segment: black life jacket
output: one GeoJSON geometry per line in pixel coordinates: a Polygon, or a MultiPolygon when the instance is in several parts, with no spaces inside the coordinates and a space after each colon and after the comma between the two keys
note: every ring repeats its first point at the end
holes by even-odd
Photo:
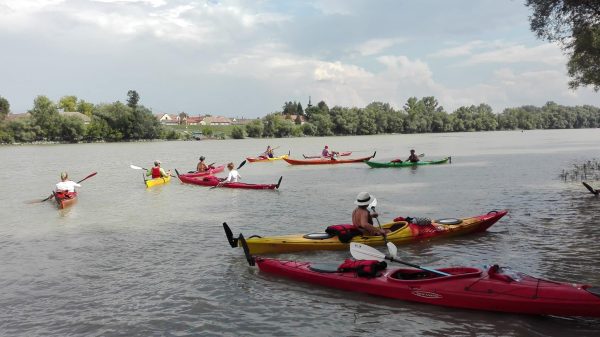
{"type": "Polygon", "coordinates": [[[363,234],[359,230],[352,225],[346,224],[341,224],[339,225],[334,225],[328,226],[325,232],[333,236],[337,236],[341,243],[347,243],[351,241],[353,237],[363,234]]]}
{"type": "Polygon", "coordinates": [[[388,264],[384,261],[370,260],[357,260],[347,259],[338,267],[338,271],[343,272],[355,271],[358,276],[365,277],[375,277],[379,271],[385,270],[388,264]]]}

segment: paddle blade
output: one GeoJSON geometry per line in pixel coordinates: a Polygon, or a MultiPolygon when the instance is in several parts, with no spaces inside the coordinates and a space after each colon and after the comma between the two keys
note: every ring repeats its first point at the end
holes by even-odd
{"type": "Polygon", "coordinates": [[[593,189],[590,185],[585,182],[582,182],[582,183],[592,194],[597,195],[599,194],[599,192],[593,189]]]}
{"type": "Polygon", "coordinates": [[[374,248],[366,245],[354,242],[350,242],[350,252],[353,257],[358,260],[372,260],[385,261],[385,255],[374,248]]]}
{"type": "Polygon", "coordinates": [[[245,160],[241,162],[237,168],[237,170],[238,170],[246,164],[246,160],[245,160]]]}
{"type": "Polygon", "coordinates": [[[275,188],[278,189],[279,189],[282,179],[282,176],[280,176],[280,177],[277,184],[275,188]]]}
{"type": "Polygon", "coordinates": [[[238,238],[238,240],[240,243],[243,249],[247,260],[250,266],[254,266],[255,265],[255,261],[253,256],[250,253],[249,248],[243,234],[240,234],[238,238]]]}
{"type": "Polygon", "coordinates": [[[371,204],[371,209],[375,210],[374,209],[377,205],[377,199],[375,198],[373,198],[373,200],[371,204]]]}
{"type": "Polygon", "coordinates": [[[388,242],[386,245],[388,249],[389,255],[396,258],[398,250],[396,246],[392,242],[388,242]]]}
{"type": "Polygon", "coordinates": [[[232,248],[236,248],[238,245],[238,239],[236,238],[234,238],[233,234],[230,228],[227,224],[228,223],[224,222],[223,225],[224,230],[228,241],[230,245],[232,248]]]}
{"type": "Polygon", "coordinates": [[[96,173],[98,172],[94,172],[84,178],[78,181],[77,183],[80,183],[98,174],[96,173]]]}
{"type": "Polygon", "coordinates": [[[138,170],[142,170],[143,168],[138,166],[132,165],[130,165],[130,168],[133,169],[138,170]]]}

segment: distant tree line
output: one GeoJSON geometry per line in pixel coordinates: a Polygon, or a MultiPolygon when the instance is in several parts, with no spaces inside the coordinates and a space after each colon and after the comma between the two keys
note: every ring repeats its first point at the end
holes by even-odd
{"type": "Polygon", "coordinates": [[[460,107],[451,113],[447,113],[434,97],[424,97],[420,99],[413,97],[408,99],[402,110],[396,110],[387,103],[375,102],[363,108],[352,108],[336,106],[330,109],[323,100],[315,106],[310,106],[303,110],[299,102],[285,102],[282,111],[270,114],[259,120],[255,120],[245,126],[245,133],[250,137],[326,136],[335,135],[367,135],[387,133],[425,133],[532,129],[550,129],[595,128],[600,127],[600,108],[588,105],[571,107],[549,102],[542,107],[526,106],[505,109],[501,114],[495,114],[489,105],[483,104],[460,107]]]}
{"type": "MultiPolygon", "coordinates": [[[[448,114],[434,97],[410,97],[401,109],[395,109],[387,103],[374,102],[363,108],[337,106],[330,108],[323,100],[315,106],[309,104],[305,110],[299,102],[285,102],[281,111],[272,113],[243,126],[233,126],[230,137],[238,139],[248,136],[253,138],[346,135],[368,135],[388,133],[427,133],[485,131],[523,129],[549,129],[600,128],[600,108],[588,105],[571,107],[549,102],[542,107],[526,106],[505,109],[502,113],[496,115],[488,104],[481,104],[461,107],[448,114]]],[[[10,108],[9,102],[0,96],[0,143],[48,141],[67,142],[122,141],[189,138],[189,135],[167,127],[163,127],[149,109],[139,104],[139,94],[131,89],[127,94],[126,104],[121,102],[93,104],[72,96],[65,96],[55,103],[45,96],[37,96],[27,118],[7,119],[10,108]],[[88,124],[79,117],[60,114],[59,108],[65,111],[76,111],[91,118],[88,124]]],[[[205,136],[213,133],[211,127],[204,127],[205,136]]]]}
{"type": "Polygon", "coordinates": [[[126,141],[163,138],[170,139],[179,138],[179,133],[173,130],[165,130],[149,109],[139,104],[139,94],[134,90],[129,90],[126,104],[117,101],[113,103],[92,104],[83,100],[78,100],[76,96],[63,96],[57,104],[45,96],[39,96],[34,99],[33,108],[28,111],[29,116],[22,118],[7,120],[10,104],[5,98],[0,97],[0,142],[5,143],[47,141],[65,142],[98,141],[126,141]],[[59,109],[68,112],[76,111],[90,118],[87,124],[83,118],[59,113],[59,109]]]}

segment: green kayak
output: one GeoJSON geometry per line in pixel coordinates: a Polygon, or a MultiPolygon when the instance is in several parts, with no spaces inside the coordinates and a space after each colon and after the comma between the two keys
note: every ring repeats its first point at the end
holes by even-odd
{"type": "Polygon", "coordinates": [[[373,168],[378,168],[401,167],[410,167],[415,166],[428,165],[443,164],[449,162],[451,163],[451,157],[448,157],[441,160],[433,161],[420,161],[415,163],[411,162],[381,162],[365,161],[366,164],[373,168]]]}

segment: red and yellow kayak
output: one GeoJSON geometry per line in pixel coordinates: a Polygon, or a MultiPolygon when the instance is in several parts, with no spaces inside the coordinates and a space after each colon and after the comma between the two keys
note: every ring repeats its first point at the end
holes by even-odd
{"type": "Polygon", "coordinates": [[[286,154],[281,156],[271,158],[262,156],[258,157],[247,157],[246,160],[251,163],[258,162],[270,162],[280,160],[287,158],[290,155],[286,154]]]}
{"type": "Polygon", "coordinates": [[[292,165],[319,165],[326,164],[324,165],[339,164],[354,163],[365,162],[375,157],[376,151],[372,156],[359,158],[350,159],[328,158],[304,159],[305,160],[300,159],[284,158],[285,161],[292,165]]]}
{"type": "Polygon", "coordinates": [[[59,209],[63,209],[67,207],[71,206],[77,202],[77,192],[53,192],[53,195],[59,209]]]}
{"type": "MultiPolygon", "coordinates": [[[[432,221],[430,225],[420,225],[403,221],[398,221],[385,224],[381,227],[392,230],[387,236],[387,240],[395,244],[404,244],[419,241],[462,235],[484,231],[506,215],[509,210],[493,211],[486,214],[459,219],[441,219],[432,221]]],[[[349,243],[341,242],[338,237],[325,233],[310,233],[308,234],[298,234],[264,237],[254,235],[246,240],[251,253],[256,254],[284,253],[291,252],[321,250],[347,250],[349,243]]],[[[354,236],[350,242],[356,242],[371,245],[386,245],[383,236],[354,236]]],[[[237,247],[238,243],[227,223],[222,223],[228,240],[232,247],[237,247]]]]}

